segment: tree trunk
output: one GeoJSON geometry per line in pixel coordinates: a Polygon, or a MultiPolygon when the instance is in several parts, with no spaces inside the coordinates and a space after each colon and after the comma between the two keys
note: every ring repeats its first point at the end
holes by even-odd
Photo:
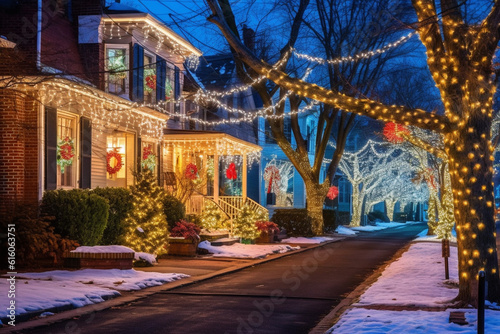
{"type": "Polygon", "coordinates": [[[385,201],[387,213],[388,219],[389,217],[390,221],[394,221],[394,208],[397,201],[392,199],[389,199],[385,200],[385,201]]]}
{"type": "Polygon", "coordinates": [[[435,230],[438,224],[437,211],[438,199],[439,201],[438,195],[436,190],[429,186],[428,214],[428,234],[426,235],[433,235],[435,234],[435,230]]]}
{"type": "Polygon", "coordinates": [[[361,191],[359,189],[359,185],[353,185],[352,190],[353,188],[352,197],[352,214],[351,221],[349,225],[349,226],[354,227],[359,227],[361,222],[362,209],[364,196],[361,195],[361,191]]]}
{"type": "Polygon", "coordinates": [[[310,184],[306,183],[306,205],[307,213],[311,221],[311,229],[313,234],[317,236],[323,234],[323,227],[324,223],[323,218],[323,206],[325,198],[328,192],[329,186],[315,184],[311,182],[310,184]]]}
{"type": "Polygon", "coordinates": [[[454,195],[455,220],[457,225],[459,278],[459,295],[456,299],[475,305],[477,301],[477,289],[471,288],[471,284],[477,284],[478,272],[484,269],[488,286],[488,301],[500,301],[500,285],[496,247],[494,212],[494,200],[492,180],[493,167],[489,141],[490,133],[490,125],[489,114],[478,111],[471,113],[469,118],[464,124],[464,129],[450,133],[445,138],[445,147],[449,157],[450,172],[454,195]]]}

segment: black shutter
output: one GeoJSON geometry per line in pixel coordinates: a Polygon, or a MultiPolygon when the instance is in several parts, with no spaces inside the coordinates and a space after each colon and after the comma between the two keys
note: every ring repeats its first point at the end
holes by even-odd
{"type": "Polygon", "coordinates": [[[157,77],[156,84],[157,84],[156,91],[156,99],[157,101],[161,101],[165,100],[165,92],[166,70],[166,61],[162,58],[158,56],[156,58],[156,73],[157,77]]]}
{"type": "Polygon", "coordinates": [[[91,188],[91,165],[92,143],[92,127],[90,119],[82,117],[81,120],[80,139],[81,137],[80,154],[80,188],[87,189],[91,188]]]}
{"type": "Polygon", "coordinates": [[[180,105],[179,100],[181,95],[180,80],[180,70],[176,65],[174,72],[174,96],[175,102],[174,107],[174,111],[178,113],[179,111],[180,113],[180,105]]]}
{"type": "Polygon", "coordinates": [[[49,107],[45,107],[45,183],[44,181],[45,190],[53,190],[57,188],[57,109],[49,107]]]}
{"type": "Polygon", "coordinates": [[[142,158],[142,141],[140,137],[137,137],[137,171],[138,173],[141,172],[142,168],[141,166],[142,158]]]}
{"type": "Polygon", "coordinates": [[[144,50],[142,46],[138,44],[134,44],[133,49],[133,66],[132,73],[133,71],[132,90],[132,101],[144,101],[144,50]]]}

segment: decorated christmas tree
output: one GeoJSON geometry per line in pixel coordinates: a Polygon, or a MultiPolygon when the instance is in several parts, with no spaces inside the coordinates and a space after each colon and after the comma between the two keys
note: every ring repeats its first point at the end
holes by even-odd
{"type": "Polygon", "coordinates": [[[145,169],[143,172],[136,175],[136,185],[131,187],[133,198],[133,207],[125,221],[125,232],[124,244],[138,252],[144,252],[159,255],[166,252],[165,246],[167,246],[168,234],[168,224],[163,209],[163,204],[164,190],[158,186],[156,179],[153,174],[149,169],[145,169]]]}
{"type": "Polygon", "coordinates": [[[243,239],[251,240],[259,237],[261,232],[258,229],[255,223],[260,219],[266,217],[261,217],[261,215],[251,209],[249,205],[244,205],[240,212],[234,221],[233,230],[233,234],[243,239]]]}
{"type": "Polygon", "coordinates": [[[216,204],[210,201],[206,201],[205,207],[199,217],[201,222],[201,226],[205,229],[209,231],[224,229],[226,228],[225,224],[226,218],[224,214],[216,204]]]}

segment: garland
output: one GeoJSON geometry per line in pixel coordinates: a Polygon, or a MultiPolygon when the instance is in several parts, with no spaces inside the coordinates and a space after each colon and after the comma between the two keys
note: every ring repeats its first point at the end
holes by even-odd
{"type": "Polygon", "coordinates": [[[149,168],[152,172],[156,166],[156,155],[152,153],[152,149],[151,146],[148,146],[143,148],[143,153],[141,165],[144,168],[149,168]]]}
{"type": "Polygon", "coordinates": [[[121,154],[118,153],[116,147],[114,150],[110,151],[107,152],[107,172],[111,175],[115,174],[119,171],[120,171],[123,165],[122,158],[121,154]],[[112,167],[110,163],[111,159],[111,158],[115,158],[116,162],[114,166],[112,167]]]}
{"type": "Polygon", "coordinates": [[[197,179],[198,175],[197,177],[198,170],[196,165],[192,163],[189,163],[186,167],[185,173],[184,174],[186,178],[190,180],[194,180],[197,179]]]}
{"type": "Polygon", "coordinates": [[[61,173],[64,173],[66,165],[67,166],[71,166],[73,162],[73,158],[75,154],[75,151],[74,144],[73,140],[68,137],[66,137],[58,143],[57,148],[57,163],[60,167],[61,171],[61,173]]]}

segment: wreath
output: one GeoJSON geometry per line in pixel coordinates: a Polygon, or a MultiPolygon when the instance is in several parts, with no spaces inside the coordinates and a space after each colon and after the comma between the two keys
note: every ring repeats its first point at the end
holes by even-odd
{"type": "Polygon", "coordinates": [[[152,93],[155,89],[156,91],[156,82],[157,78],[156,73],[154,69],[145,69],[144,72],[144,84],[145,82],[144,88],[148,93],[152,93]]]}
{"type": "Polygon", "coordinates": [[[116,148],[115,150],[109,151],[107,153],[107,172],[111,175],[115,174],[119,171],[120,171],[123,165],[122,158],[121,154],[118,153],[116,148]],[[112,165],[111,167],[111,162],[110,164],[112,158],[115,158],[116,162],[113,167],[112,165]]]}
{"type": "Polygon", "coordinates": [[[57,150],[57,163],[60,167],[61,169],[61,173],[64,173],[66,165],[67,166],[71,166],[73,162],[73,158],[75,154],[75,150],[73,140],[68,137],[66,137],[58,143],[57,150]]]}
{"type": "Polygon", "coordinates": [[[142,162],[141,163],[142,168],[149,168],[153,172],[156,165],[156,155],[152,153],[152,149],[151,146],[147,146],[143,148],[142,162]]]}
{"type": "Polygon", "coordinates": [[[237,174],[236,167],[234,163],[230,163],[229,167],[226,170],[226,177],[231,180],[233,180],[237,179],[237,174]]]}
{"type": "Polygon", "coordinates": [[[184,174],[187,179],[191,180],[195,180],[197,177],[198,170],[196,165],[192,163],[189,163],[186,167],[185,174],[184,174]]]}

